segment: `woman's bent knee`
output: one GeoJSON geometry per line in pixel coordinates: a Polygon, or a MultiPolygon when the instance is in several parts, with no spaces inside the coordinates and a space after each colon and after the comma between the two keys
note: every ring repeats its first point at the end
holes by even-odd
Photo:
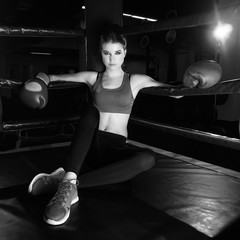
{"type": "Polygon", "coordinates": [[[88,122],[91,123],[93,122],[94,123],[99,121],[99,113],[98,109],[94,106],[91,105],[87,107],[83,113],[82,118],[83,119],[88,122]]]}
{"type": "Polygon", "coordinates": [[[84,115],[89,116],[91,116],[98,119],[99,117],[99,112],[98,110],[95,106],[91,105],[90,105],[85,109],[84,114],[84,115]]]}
{"type": "Polygon", "coordinates": [[[139,167],[141,171],[146,171],[150,169],[155,166],[156,161],[155,156],[150,152],[145,151],[140,153],[139,152],[139,156],[138,161],[139,167]]]}

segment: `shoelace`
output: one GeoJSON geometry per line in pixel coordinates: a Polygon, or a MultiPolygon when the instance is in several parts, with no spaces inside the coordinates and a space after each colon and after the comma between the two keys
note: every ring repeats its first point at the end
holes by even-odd
{"type": "Polygon", "coordinates": [[[56,203],[63,205],[65,204],[72,189],[73,185],[78,185],[78,180],[74,179],[69,179],[71,180],[65,180],[61,183],[59,185],[57,193],[54,196],[50,202],[49,205],[58,204],[56,203]],[[72,180],[76,180],[77,181],[76,184],[71,183],[72,180]]]}

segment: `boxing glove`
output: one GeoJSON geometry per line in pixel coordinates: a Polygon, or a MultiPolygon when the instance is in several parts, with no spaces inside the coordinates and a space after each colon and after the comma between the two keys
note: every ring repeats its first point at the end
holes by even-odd
{"type": "Polygon", "coordinates": [[[196,88],[194,87],[201,88],[207,88],[211,87],[220,81],[220,80],[222,76],[222,71],[221,67],[216,61],[212,60],[203,60],[205,61],[201,61],[194,63],[187,68],[184,75],[183,80],[183,84],[185,87],[192,88],[196,88]]]}
{"type": "Polygon", "coordinates": [[[48,101],[48,89],[47,87],[50,81],[49,76],[44,73],[39,73],[36,77],[36,78],[26,81],[20,91],[19,96],[23,103],[27,106],[34,109],[41,109],[45,107],[47,105],[48,101]]]}

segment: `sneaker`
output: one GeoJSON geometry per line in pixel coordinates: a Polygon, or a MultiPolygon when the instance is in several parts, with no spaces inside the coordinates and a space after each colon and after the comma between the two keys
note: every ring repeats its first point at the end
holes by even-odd
{"type": "Polygon", "coordinates": [[[59,186],[57,192],[47,206],[45,211],[44,220],[47,223],[51,225],[58,225],[62,224],[66,222],[70,215],[70,209],[71,205],[75,204],[79,199],[78,197],[77,184],[75,184],[71,183],[71,180],[64,180],[59,186]]]}
{"type": "Polygon", "coordinates": [[[45,173],[41,173],[35,176],[29,185],[28,189],[28,193],[33,194],[31,195],[36,195],[50,193],[54,193],[57,191],[59,183],[61,183],[65,174],[65,172],[63,168],[59,168],[49,174],[45,173]]]}

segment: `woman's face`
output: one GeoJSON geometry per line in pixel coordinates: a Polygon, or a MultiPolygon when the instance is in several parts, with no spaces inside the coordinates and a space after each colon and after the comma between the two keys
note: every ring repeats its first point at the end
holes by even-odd
{"type": "Polygon", "coordinates": [[[104,64],[106,68],[114,69],[121,68],[122,64],[123,64],[126,53],[126,51],[121,43],[120,43],[107,42],[102,44],[101,54],[103,63],[104,64]]]}

